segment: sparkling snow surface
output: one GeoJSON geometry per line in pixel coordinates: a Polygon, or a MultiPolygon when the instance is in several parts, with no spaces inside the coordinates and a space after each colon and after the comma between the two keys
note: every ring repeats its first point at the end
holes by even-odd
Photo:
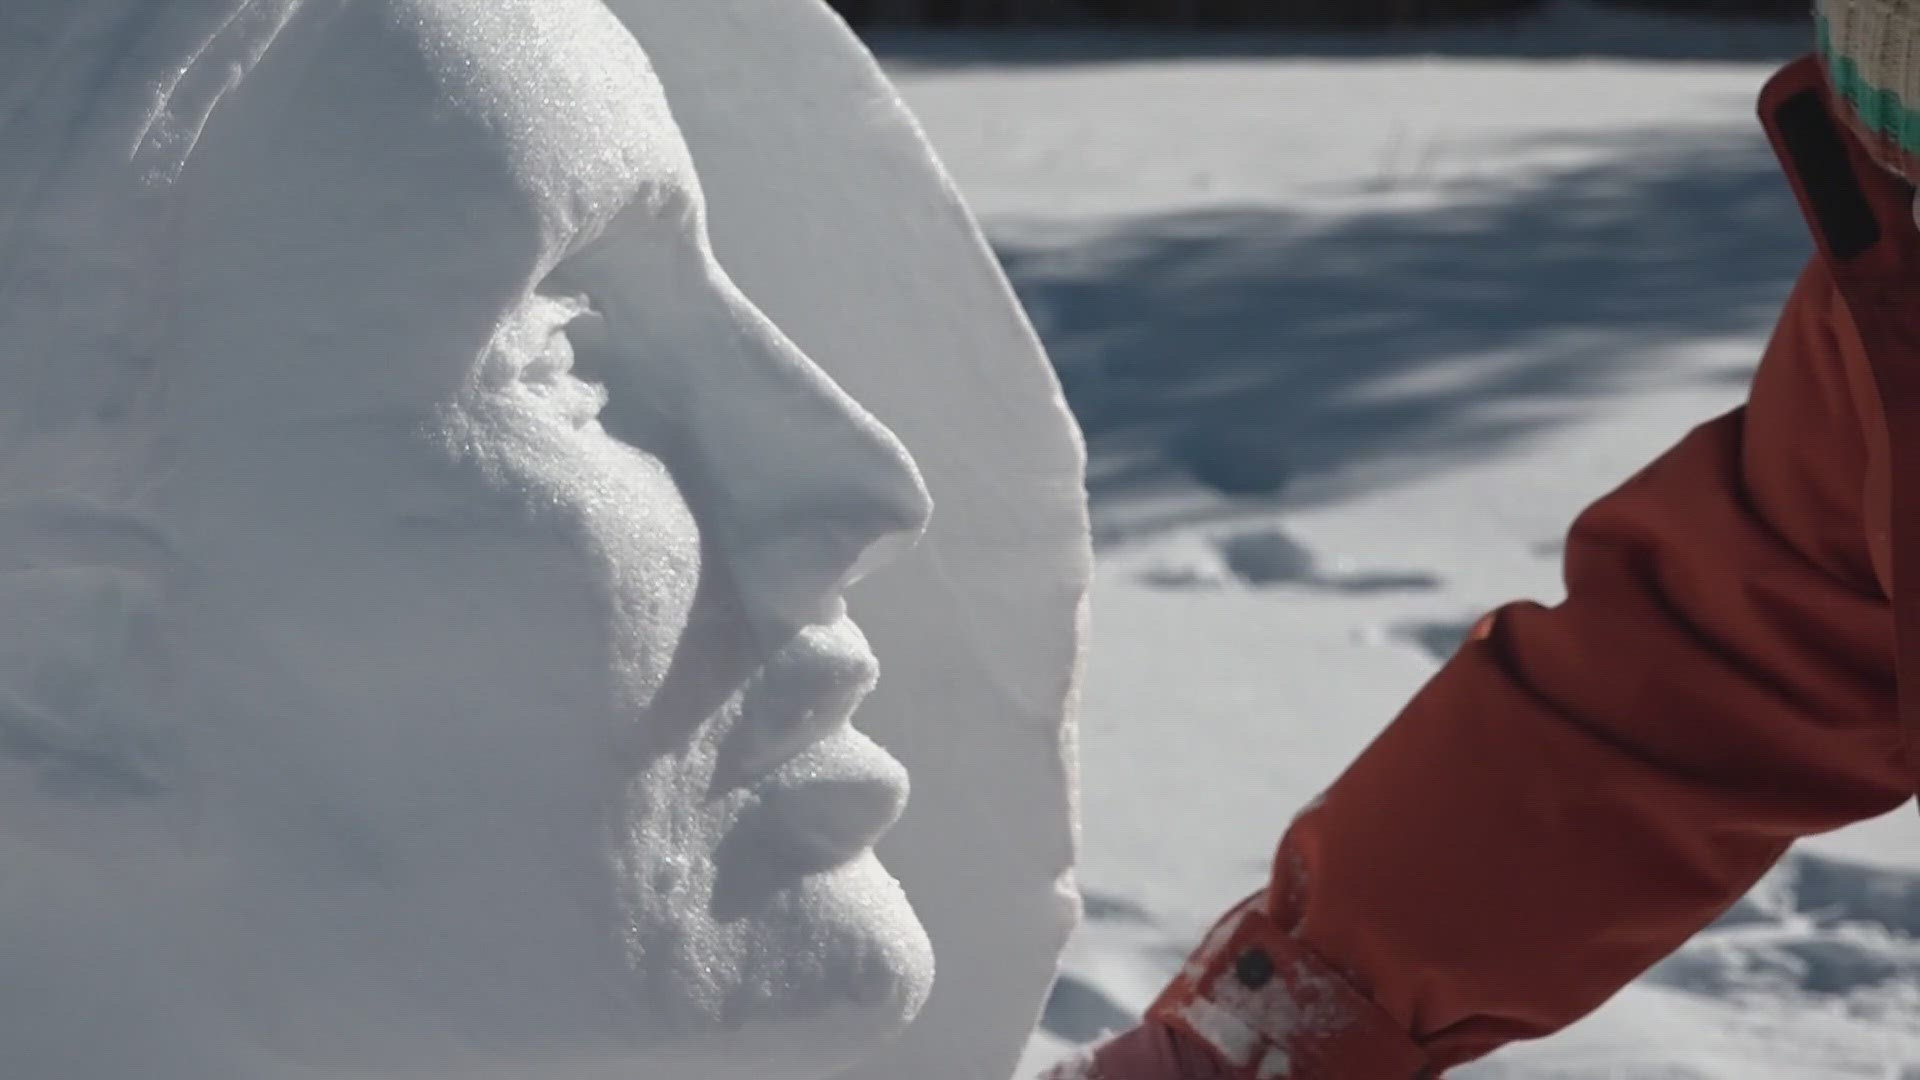
{"type": "MultiPolygon", "coordinates": [[[[1573,515],[1698,423],[1736,404],[1810,241],[1753,115],[1761,82],[1806,40],[1792,31],[1604,14],[1567,2],[1519,29],[1225,43],[1177,36],[881,36],[876,48],[988,229],[1059,368],[1089,441],[1099,562],[1090,671],[1082,720],[1085,924],[1075,938],[1022,1076],[1136,1016],[1217,914],[1259,885],[1279,830],[1391,717],[1486,609],[1514,598],[1558,599],[1560,540],[1573,515]]],[[[1730,916],[1573,1029],[1457,1071],[1472,1080],[1893,1080],[1920,1075],[1920,824],[1911,808],[1803,844],[1730,916]]]]}

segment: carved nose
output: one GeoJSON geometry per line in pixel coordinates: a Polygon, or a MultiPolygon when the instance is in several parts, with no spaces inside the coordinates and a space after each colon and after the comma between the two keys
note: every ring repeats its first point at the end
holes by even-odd
{"type": "Polygon", "coordinates": [[[602,309],[617,360],[606,374],[612,397],[603,418],[615,432],[657,426],[639,413],[668,412],[684,489],[712,556],[718,558],[754,622],[768,635],[838,618],[845,588],[914,544],[927,528],[933,504],[916,465],[898,437],[832,380],[708,259],[691,260],[695,272],[647,276],[625,266],[602,272],[588,288],[602,309]]]}
{"type": "Polygon", "coordinates": [[[763,616],[790,627],[837,618],[842,596],[849,586],[910,548],[927,529],[933,501],[908,450],[890,430],[839,387],[796,346],[760,317],[765,334],[754,334],[754,348],[768,351],[751,366],[769,376],[765,384],[730,394],[717,384],[711,389],[722,396],[705,409],[728,420],[702,426],[703,457],[717,482],[710,520],[745,604],[763,616]]]}

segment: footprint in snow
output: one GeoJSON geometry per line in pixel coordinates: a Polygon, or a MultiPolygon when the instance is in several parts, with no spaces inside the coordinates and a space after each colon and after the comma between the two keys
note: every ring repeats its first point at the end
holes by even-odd
{"type": "Polygon", "coordinates": [[[1830,1000],[1858,1014],[1910,1014],[1920,1002],[1920,875],[1847,863],[1808,854],[1791,854],[1709,929],[1647,973],[1647,982],[1696,994],[1730,1000],[1806,998],[1830,1000]]]}
{"type": "Polygon", "coordinates": [[[1466,641],[1479,621],[1475,618],[1466,620],[1442,620],[1416,621],[1399,624],[1390,631],[1389,638],[1414,645],[1435,661],[1443,663],[1449,661],[1466,641]]]}
{"type": "Polygon", "coordinates": [[[1139,1017],[1115,1002],[1100,989],[1074,975],[1061,975],[1052,989],[1042,1014],[1041,1027],[1056,1037],[1075,1044],[1089,1044],[1133,1025],[1139,1017]]]}
{"type": "Polygon", "coordinates": [[[1086,919],[1092,922],[1112,922],[1139,925],[1152,925],[1154,920],[1150,913],[1141,905],[1122,896],[1094,891],[1082,891],[1083,908],[1086,919]]]}
{"type": "Polygon", "coordinates": [[[1168,450],[1169,458],[1182,467],[1196,481],[1220,494],[1237,499],[1271,499],[1280,495],[1292,479],[1293,469],[1289,456],[1283,448],[1275,443],[1273,433],[1264,429],[1249,430],[1206,430],[1175,440],[1168,450]]]}
{"type": "Polygon", "coordinates": [[[1435,590],[1442,581],[1430,573],[1378,571],[1330,574],[1322,570],[1312,551],[1275,526],[1229,533],[1212,539],[1204,552],[1184,551],[1158,561],[1143,574],[1143,581],[1158,588],[1186,590],[1216,588],[1234,582],[1253,588],[1292,586],[1351,594],[1367,594],[1435,590]]]}
{"type": "Polygon", "coordinates": [[[1316,558],[1311,551],[1276,527],[1227,535],[1215,541],[1215,547],[1228,569],[1246,585],[1265,586],[1292,583],[1313,583],[1321,580],[1316,558]]]}

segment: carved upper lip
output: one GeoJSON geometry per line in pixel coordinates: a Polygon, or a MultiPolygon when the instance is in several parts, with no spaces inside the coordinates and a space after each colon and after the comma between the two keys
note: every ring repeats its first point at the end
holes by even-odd
{"type": "Polygon", "coordinates": [[[770,774],[847,727],[852,716],[877,682],[880,667],[862,632],[850,620],[842,618],[834,622],[804,626],[774,652],[744,694],[741,720],[739,769],[749,778],[770,774]]]}

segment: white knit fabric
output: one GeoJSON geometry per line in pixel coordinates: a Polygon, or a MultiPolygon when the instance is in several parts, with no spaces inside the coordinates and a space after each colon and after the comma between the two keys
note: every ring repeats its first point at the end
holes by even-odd
{"type": "Polygon", "coordinates": [[[1837,53],[1854,61],[1863,77],[1876,88],[1895,91],[1908,108],[1920,109],[1920,0],[1817,0],[1816,9],[1826,22],[1837,53]]]}

